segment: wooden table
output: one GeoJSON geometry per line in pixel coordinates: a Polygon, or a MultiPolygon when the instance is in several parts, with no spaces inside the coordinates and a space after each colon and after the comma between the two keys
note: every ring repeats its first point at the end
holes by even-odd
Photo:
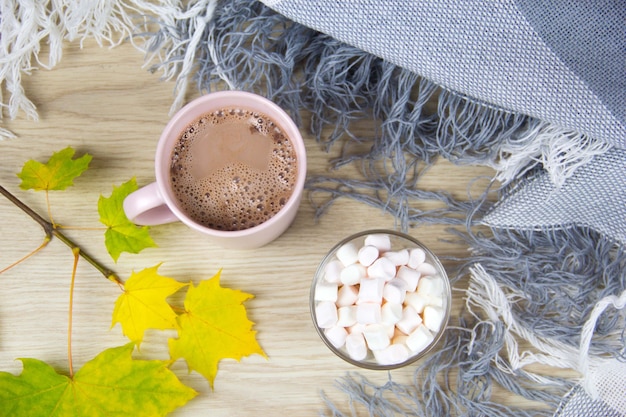
{"type": "MultiPolygon", "coordinates": [[[[20,190],[16,174],[29,158],[45,161],[54,152],[71,145],[80,154],[87,152],[94,156],[90,169],[66,192],[51,192],[50,202],[56,222],[84,229],[65,232],[85,250],[125,278],[135,271],[164,262],[158,272],[182,281],[208,279],[222,267],[222,285],[256,295],[246,305],[250,319],[256,323],[257,339],[269,358],[253,355],[240,361],[222,360],[213,392],[204,378],[194,372],[189,374],[182,360],[172,366],[182,381],[198,391],[199,395],[172,416],[312,416],[324,407],[320,390],[343,406],[347,398],[334,387],[335,380],[355,370],[375,382],[384,383],[388,377],[387,372],[359,370],[337,358],[326,347],[315,332],[309,314],[309,288],[317,264],[332,245],[349,234],[369,228],[394,228],[394,219],[379,210],[351,200],[340,200],[316,222],[313,206],[305,198],[294,224],[284,235],[266,247],[251,251],[224,250],[179,223],[154,227],[151,232],[159,248],[147,249],[139,255],[123,254],[115,264],[106,252],[102,230],[87,230],[98,226],[97,201],[100,195],[109,196],[113,187],[135,176],[140,187],[153,181],[153,159],[156,142],[166,122],[173,98],[173,82],[164,82],[142,68],[143,55],[128,44],[107,50],[88,40],[82,50],[77,44],[66,44],[61,64],[52,71],[39,70],[23,80],[26,92],[38,107],[39,122],[21,119],[4,123],[20,137],[1,142],[0,184],[41,214],[46,215],[45,193],[20,190]]],[[[69,249],[56,239],[43,251],[0,276],[0,370],[21,373],[21,364],[16,358],[31,357],[46,361],[62,373],[68,372],[67,347],[68,299],[73,258],[69,249]]],[[[112,308],[121,290],[84,261],[80,261],[74,297],[73,356],[76,369],[104,349],[127,343],[118,325],[110,329],[112,308]]],[[[0,197],[0,269],[36,248],[43,239],[42,228],[4,198],[0,197]]],[[[422,185],[429,189],[446,189],[458,198],[466,199],[469,181],[480,175],[491,175],[489,168],[457,167],[443,161],[430,170],[422,185]]],[[[444,226],[423,226],[409,231],[441,256],[467,256],[466,247],[442,242],[444,226]]],[[[309,176],[328,174],[329,160],[341,151],[337,145],[328,154],[302,126],[308,150],[309,176]]],[[[167,358],[167,333],[148,332],[140,355],[145,358],[167,358]]],[[[395,381],[409,382],[413,373],[412,367],[391,372],[395,381]]],[[[455,291],[453,312],[457,315],[463,302],[462,292],[455,291]]],[[[349,166],[334,174],[345,176],[357,171],[349,166]]]]}

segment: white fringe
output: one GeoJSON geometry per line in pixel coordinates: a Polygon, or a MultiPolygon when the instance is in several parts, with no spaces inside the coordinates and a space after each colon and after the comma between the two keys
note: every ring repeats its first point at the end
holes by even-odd
{"type": "MultiPolygon", "coordinates": [[[[619,297],[613,296],[605,297],[597,303],[581,331],[579,350],[555,340],[536,336],[522,327],[515,319],[511,310],[511,303],[524,296],[511,291],[506,293],[481,265],[477,264],[470,268],[471,274],[466,303],[469,311],[476,317],[480,317],[472,311],[477,308],[483,310],[490,321],[503,322],[508,331],[505,337],[505,345],[512,370],[500,363],[496,364],[502,370],[510,373],[514,370],[535,363],[576,370],[582,374],[582,384],[590,398],[599,399],[626,414],[626,400],[622,392],[626,384],[626,364],[610,359],[589,355],[589,349],[598,318],[610,306],[620,310],[626,308],[626,290],[619,297]],[[539,353],[525,351],[520,354],[517,339],[529,342],[539,353]]],[[[538,382],[548,382],[539,375],[530,375],[538,382]]]]}
{"type": "Polygon", "coordinates": [[[610,306],[617,309],[622,310],[626,307],[626,291],[623,291],[620,297],[614,296],[609,296],[602,299],[597,303],[591,313],[589,318],[585,323],[581,332],[580,351],[578,357],[578,369],[586,375],[582,384],[586,392],[592,399],[596,399],[601,395],[604,401],[608,402],[605,398],[607,394],[603,395],[600,388],[606,385],[622,387],[621,395],[619,396],[622,412],[626,415],[626,400],[623,389],[626,389],[626,364],[619,362],[614,359],[603,360],[590,358],[589,351],[594,330],[598,319],[603,312],[610,306]],[[614,374],[610,384],[606,384],[605,377],[614,374]],[[622,372],[615,372],[615,369],[621,369],[622,372]]]}
{"type": "MultiPolygon", "coordinates": [[[[9,95],[7,104],[0,91],[0,103],[11,119],[15,119],[23,111],[28,119],[39,120],[35,104],[27,97],[22,85],[22,76],[40,68],[53,69],[61,59],[64,41],[80,41],[81,47],[86,39],[93,38],[101,46],[106,43],[112,46],[120,44],[131,34],[134,27],[132,17],[141,13],[133,2],[127,3],[121,0],[0,0],[0,67],[0,86],[4,85],[9,95]],[[46,63],[40,55],[43,41],[50,45],[46,63]]],[[[0,129],[0,140],[15,137],[13,133],[5,129],[0,129]]],[[[4,115],[4,110],[0,115],[0,122],[4,115]]]]}
{"type": "Polygon", "coordinates": [[[162,0],[159,6],[150,1],[134,0],[136,7],[158,18],[161,23],[161,30],[169,30],[173,32],[168,37],[155,37],[164,42],[155,47],[149,43],[140,48],[146,55],[146,67],[156,60],[163,72],[162,79],[167,80],[176,79],[175,92],[175,98],[170,110],[171,115],[183,105],[188,88],[189,79],[194,70],[197,46],[201,41],[207,24],[213,17],[217,4],[217,0],[200,0],[189,3],[186,9],[180,1],[172,0],[162,0]],[[175,29],[180,28],[180,21],[186,21],[185,26],[189,36],[179,40],[175,29]]]}
{"type": "Polygon", "coordinates": [[[575,172],[577,168],[587,163],[594,157],[605,153],[611,149],[611,145],[584,135],[546,123],[541,123],[536,127],[527,131],[524,137],[520,137],[515,143],[504,143],[499,151],[499,158],[490,165],[497,171],[496,179],[504,185],[509,183],[540,164],[548,172],[552,182],[558,188],[575,172]]]}
{"type": "MultiPolygon", "coordinates": [[[[506,326],[505,346],[512,369],[507,369],[501,364],[497,364],[502,370],[510,373],[515,370],[534,363],[538,363],[559,368],[576,368],[577,351],[569,346],[557,341],[548,340],[537,336],[525,329],[515,318],[511,309],[511,305],[514,300],[524,298],[523,294],[510,291],[507,295],[493,278],[484,269],[481,265],[477,264],[470,268],[471,274],[466,303],[469,312],[476,308],[481,309],[493,323],[502,321],[506,326]],[[517,339],[526,340],[542,354],[525,351],[520,354],[517,339]]],[[[478,314],[472,313],[475,317],[479,318],[478,314]]]]}

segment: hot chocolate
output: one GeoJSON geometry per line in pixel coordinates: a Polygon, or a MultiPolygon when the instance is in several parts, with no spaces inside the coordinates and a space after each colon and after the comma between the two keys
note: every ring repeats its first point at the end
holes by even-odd
{"type": "Polygon", "coordinates": [[[293,145],[280,126],[269,117],[259,112],[237,107],[233,108],[224,108],[204,114],[184,129],[172,151],[170,170],[170,180],[180,208],[195,221],[212,229],[229,231],[244,230],[267,221],[281,209],[292,194],[296,182],[298,161],[293,145]]]}

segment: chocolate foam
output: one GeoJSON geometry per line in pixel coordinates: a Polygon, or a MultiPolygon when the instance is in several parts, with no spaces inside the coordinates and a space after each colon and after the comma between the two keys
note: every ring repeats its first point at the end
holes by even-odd
{"type": "Polygon", "coordinates": [[[185,128],[172,152],[172,160],[170,168],[170,180],[180,208],[195,221],[211,229],[232,231],[248,229],[269,220],[284,206],[291,195],[297,178],[297,157],[292,143],[273,120],[261,113],[239,108],[225,108],[202,116],[185,128]]]}

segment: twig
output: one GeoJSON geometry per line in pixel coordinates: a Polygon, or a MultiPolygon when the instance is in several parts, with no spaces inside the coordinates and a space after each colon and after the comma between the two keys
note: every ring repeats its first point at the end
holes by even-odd
{"type": "Polygon", "coordinates": [[[27,214],[42,227],[49,240],[54,236],[64,243],[73,250],[78,250],[81,257],[89,263],[97,270],[104,275],[104,277],[120,285],[124,284],[117,275],[111,270],[105,267],[85,252],[76,244],[55,227],[52,223],[46,220],[3,187],[0,185],[0,194],[4,195],[11,202],[27,214]]]}

